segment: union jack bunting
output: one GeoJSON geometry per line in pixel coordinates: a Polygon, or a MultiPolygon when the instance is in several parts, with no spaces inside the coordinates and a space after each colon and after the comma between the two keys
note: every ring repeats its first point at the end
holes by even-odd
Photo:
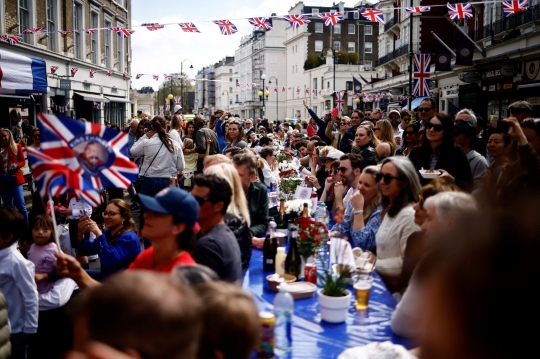
{"type": "Polygon", "coordinates": [[[79,69],[74,67],[72,68],[71,69],[71,77],[74,77],[75,73],[76,74],[78,70],[79,69]]]}
{"type": "Polygon", "coordinates": [[[241,84],[240,83],[236,83],[236,87],[241,87],[241,84]]]}
{"type": "Polygon", "coordinates": [[[265,86],[265,90],[268,91],[269,90],[269,86],[267,86],[269,85],[265,86]]]}
{"type": "Polygon", "coordinates": [[[140,79],[143,75],[144,74],[136,74],[136,79],[140,79]]]}
{"type": "Polygon", "coordinates": [[[286,88],[284,87],[283,86],[281,92],[286,92],[286,88]]]}
{"type": "Polygon", "coordinates": [[[319,90],[319,97],[322,93],[322,90],[319,90]]]}
{"type": "Polygon", "coordinates": [[[292,89],[292,87],[288,87],[288,90],[291,91],[292,89]]]}
{"type": "Polygon", "coordinates": [[[413,77],[414,81],[413,92],[414,95],[420,97],[429,96],[430,94],[429,90],[430,84],[430,66],[431,54],[414,54],[414,70],[413,77]]]}
{"type": "Polygon", "coordinates": [[[127,72],[123,72],[122,76],[123,80],[127,80],[127,76],[128,76],[127,72]]]}
{"type": "Polygon", "coordinates": [[[233,23],[228,20],[215,20],[217,21],[212,21],[219,26],[222,35],[231,35],[237,32],[238,32],[237,28],[233,23]]]}
{"type": "Polygon", "coordinates": [[[174,96],[174,100],[175,106],[177,105],[181,105],[181,96],[174,96]]]}
{"type": "Polygon", "coordinates": [[[312,89],[312,94],[315,95],[316,95],[316,90],[314,89],[312,89]]]}
{"type": "Polygon", "coordinates": [[[360,14],[361,14],[364,18],[373,22],[385,23],[384,22],[384,16],[383,12],[379,9],[373,8],[368,8],[363,10],[360,14]]]}
{"type": "Polygon", "coordinates": [[[164,106],[159,106],[159,113],[162,117],[164,114],[164,106]]]}
{"type": "Polygon", "coordinates": [[[520,11],[526,10],[527,9],[529,5],[529,1],[527,0],[503,0],[502,2],[504,15],[507,17],[520,11]]]}
{"type": "Polygon", "coordinates": [[[69,191],[74,191],[76,195],[80,197],[92,206],[99,206],[101,202],[101,197],[98,191],[93,187],[89,181],[85,181],[81,175],[55,159],[54,157],[47,155],[33,148],[27,147],[27,156],[32,170],[32,174],[35,179],[37,187],[42,197],[46,197],[49,195],[57,197],[69,191]]]}
{"type": "Polygon", "coordinates": [[[21,33],[26,34],[36,34],[47,33],[47,30],[44,28],[30,28],[26,29],[21,33]]]}
{"type": "Polygon", "coordinates": [[[189,23],[179,23],[179,25],[185,33],[186,32],[191,32],[189,33],[195,32],[200,33],[200,32],[197,28],[192,22],[187,22],[189,23]]]}
{"type": "Polygon", "coordinates": [[[277,86],[273,88],[275,89],[273,90],[275,94],[276,92],[277,94],[278,89],[277,86]]]}
{"type": "Polygon", "coordinates": [[[169,75],[164,74],[164,78],[165,80],[169,80],[173,77],[170,75],[169,75]]]}
{"type": "Polygon", "coordinates": [[[158,81],[159,77],[160,76],[154,75],[153,74],[153,79],[157,81],[158,81]]]}
{"type": "Polygon", "coordinates": [[[427,6],[418,6],[416,7],[406,7],[406,12],[409,13],[416,13],[429,12],[431,9],[431,7],[427,6]]]}
{"type": "Polygon", "coordinates": [[[91,69],[89,73],[90,78],[94,78],[95,73],[98,71],[94,69],[91,69]]]}
{"type": "Polygon", "coordinates": [[[274,28],[272,26],[265,17],[255,17],[253,18],[248,18],[249,23],[254,26],[264,30],[270,30],[274,28]]]}
{"type": "Polygon", "coordinates": [[[472,11],[472,7],[470,3],[461,3],[453,4],[447,3],[448,13],[451,19],[457,20],[458,19],[472,18],[473,16],[472,11]]]}
{"type": "Polygon", "coordinates": [[[342,112],[344,108],[344,92],[342,91],[340,92],[336,92],[335,94],[336,100],[335,98],[336,107],[340,113],[341,112],[342,112]]]}
{"type": "Polygon", "coordinates": [[[70,30],[59,30],[58,32],[63,35],[67,35],[72,33],[74,31],[70,30]]]}
{"type": "Polygon", "coordinates": [[[168,103],[164,106],[166,106],[166,111],[170,111],[170,103],[168,103]]]}
{"type": "Polygon", "coordinates": [[[110,77],[112,75],[113,71],[112,70],[108,70],[110,71],[107,71],[106,76],[110,77]]]}
{"type": "Polygon", "coordinates": [[[122,28],[123,27],[112,27],[114,28],[110,28],[110,30],[115,31],[118,35],[118,36],[122,38],[126,38],[130,36],[131,34],[135,32],[134,30],[122,28]]]}
{"type": "Polygon", "coordinates": [[[146,27],[149,31],[154,31],[165,28],[164,27],[164,25],[160,25],[159,23],[145,23],[140,26],[142,26],[146,27]]]}
{"type": "Polygon", "coordinates": [[[296,92],[298,94],[300,94],[300,87],[297,87],[296,92]]]}
{"type": "Polygon", "coordinates": [[[305,90],[305,94],[308,95],[309,95],[309,88],[306,88],[305,90]]]}
{"type": "Polygon", "coordinates": [[[325,13],[318,13],[319,17],[324,20],[325,27],[326,26],[332,26],[336,25],[339,21],[343,20],[343,16],[341,13],[331,12],[327,12],[325,13]]]}
{"type": "Polygon", "coordinates": [[[50,71],[51,74],[55,74],[56,72],[59,68],[58,66],[51,66],[50,71]]]}
{"type": "Polygon", "coordinates": [[[311,22],[310,20],[299,14],[300,15],[288,15],[284,16],[284,19],[289,22],[290,25],[295,29],[299,28],[300,26],[311,22]]]}
{"type": "Polygon", "coordinates": [[[85,33],[90,35],[94,34],[97,30],[98,29],[84,29],[84,31],[85,33]]]}
{"type": "Polygon", "coordinates": [[[37,118],[41,136],[41,151],[82,176],[84,180],[89,182],[94,189],[115,188],[127,188],[138,175],[137,165],[127,157],[128,149],[128,137],[127,133],[117,131],[102,125],[88,122],[84,123],[68,118],[47,114],[40,113],[37,118]]]}

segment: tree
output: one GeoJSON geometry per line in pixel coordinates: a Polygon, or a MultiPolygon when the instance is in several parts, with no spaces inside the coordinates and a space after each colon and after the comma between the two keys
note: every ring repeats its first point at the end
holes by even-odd
{"type": "Polygon", "coordinates": [[[181,73],[175,73],[171,75],[171,79],[165,80],[159,85],[158,89],[158,93],[155,99],[155,108],[159,110],[159,106],[164,106],[168,95],[171,94],[174,96],[182,96],[184,105],[188,106],[187,105],[187,96],[188,92],[194,92],[194,88],[190,81],[186,78],[180,79],[178,77],[181,73]]]}

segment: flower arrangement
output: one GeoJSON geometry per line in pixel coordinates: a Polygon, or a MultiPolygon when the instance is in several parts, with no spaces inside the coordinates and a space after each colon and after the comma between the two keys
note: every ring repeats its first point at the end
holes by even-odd
{"type": "Polygon", "coordinates": [[[311,201],[307,200],[298,199],[296,200],[289,200],[285,202],[285,214],[292,218],[297,218],[301,217],[303,211],[304,203],[308,203],[308,212],[312,215],[311,201]]]}
{"type": "Polygon", "coordinates": [[[295,172],[297,171],[297,167],[296,166],[293,162],[283,161],[284,162],[279,162],[278,167],[279,171],[282,172],[289,171],[293,170],[295,172]]]}
{"type": "MultiPolygon", "coordinates": [[[[302,184],[303,181],[300,178],[291,176],[292,177],[283,177],[280,179],[279,188],[281,195],[281,197],[287,199],[295,193],[298,186],[302,184]]],[[[300,212],[301,214],[301,210],[300,208],[300,212]]]]}
{"type": "Polygon", "coordinates": [[[307,258],[314,255],[319,247],[323,244],[328,234],[328,230],[322,222],[318,222],[308,218],[300,218],[295,221],[295,223],[298,227],[298,237],[297,244],[300,255],[307,261],[307,258]]]}

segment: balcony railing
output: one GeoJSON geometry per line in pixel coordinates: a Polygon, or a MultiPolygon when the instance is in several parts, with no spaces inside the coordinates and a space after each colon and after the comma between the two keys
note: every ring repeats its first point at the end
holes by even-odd
{"type": "Polygon", "coordinates": [[[496,35],[506,31],[514,29],[519,26],[540,20],[540,4],[532,7],[526,10],[517,13],[508,17],[503,18],[491,24],[484,25],[483,28],[473,34],[475,38],[474,40],[478,40],[489,37],[492,35],[496,35]]]}
{"type": "Polygon", "coordinates": [[[380,58],[375,61],[375,67],[381,66],[382,65],[390,61],[403,55],[405,55],[409,53],[409,44],[405,44],[398,48],[392,52],[380,58]]]}
{"type": "Polygon", "coordinates": [[[386,22],[384,26],[384,30],[385,32],[389,30],[390,28],[399,23],[399,17],[394,16],[394,17],[386,22]]]}

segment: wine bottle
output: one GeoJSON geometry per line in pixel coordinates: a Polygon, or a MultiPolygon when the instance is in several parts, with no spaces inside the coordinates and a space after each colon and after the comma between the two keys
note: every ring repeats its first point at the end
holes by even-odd
{"type": "Polygon", "coordinates": [[[276,226],[276,223],[272,221],[269,222],[268,230],[263,246],[263,271],[275,271],[275,259],[277,252],[278,245],[277,243],[277,239],[275,235],[274,230],[276,226]]]}
{"type": "Polygon", "coordinates": [[[277,225],[277,229],[280,230],[287,229],[287,223],[285,220],[285,200],[281,199],[283,200],[280,200],[280,206],[278,215],[276,223],[277,225]]]}
{"type": "Polygon", "coordinates": [[[296,227],[292,227],[290,233],[290,238],[289,249],[285,261],[285,273],[288,274],[293,275],[299,278],[301,269],[301,259],[297,245],[297,231],[296,227]]]}
{"type": "Polygon", "coordinates": [[[305,218],[309,218],[308,204],[306,203],[303,204],[303,208],[302,217],[305,218]]]}

